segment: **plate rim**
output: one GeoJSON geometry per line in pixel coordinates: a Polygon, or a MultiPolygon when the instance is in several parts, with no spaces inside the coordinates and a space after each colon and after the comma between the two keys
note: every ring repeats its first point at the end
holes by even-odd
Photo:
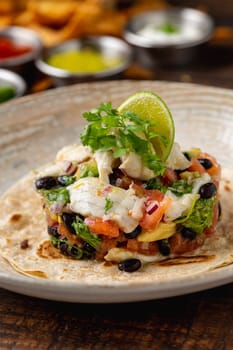
{"type": "MultiPolygon", "coordinates": [[[[50,300],[54,300],[74,302],[103,303],[139,301],[163,298],[180,295],[203,290],[219,286],[228,283],[233,282],[233,264],[219,269],[207,271],[203,273],[196,273],[194,278],[187,278],[186,277],[175,279],[174,281],[146,282],[130,285],[125,282],[114,285],[101,285],[93,283],[79,283],[72,281],[68,281],[64,282],[56,280],[47,280],[24,276],[19,273],[0,272],[0,287],[27,295],[39,297],[47,299],[46,293],[58,288],[59,292],[59,296],[49,297],[50,300]],[[95,288],[94,294],[98,297],[95,301],[89,297],[93,295],[93,291],[89,290],[90,286],[95,288]],[[75,291],[66,297],[62,297],[62,293],[66,290],[75,291]],[[20,286],[22,282],[28,290],[20,291],[20,286]],[[116,297],[113,293],[116,289],[121,294],[116,297]],[[143,289],[144,293],[143,297],[136,295],[143,289]],[[38,287],[42,287],[42,294],[39,292],[38,287]],[[103,300],[104,295],[110,299],[103,300]],[[131,286],[135,290],[132,295],[131,286]],[[83,295],[78,294],[76,290],[83,293],[83,295]],[[174,286],[175,284],[176,292],[174,292],[174,286]]],[[[196,90],[200,89],[205,90],[208,94],[212,92],[229,97],[233,97],[233,90],[226,88],[212,86],[193,83],[162,81],[153,81],[154,85],[161,88],[167,85],[174,87],[178,86],[183,88],[187,86],[196,90]]],[[[63,91],[72,91],[76,89],[77,85],[62,87],[38,93],[34,95],[35,100],[40,100],[49,95],[53,96],[58,90],[60,94],[63,91]]],[[[29,95],[5,104],[2,110],[7,109],[14,108],[19,104],[24,104],[31,100],[33,96],[29,95]]],[[[104,86],[111,86],[120,81],[117,80],[108,82],[82,83],[86,88],[91,85],[95,87],[99,85],[104,86]]],[[[119,80],[125,85],[138,83],[143,84],[149,82],[146,80],[119,80]]],[[[179,91],[175,93],[179,94],[179,91]]]]}

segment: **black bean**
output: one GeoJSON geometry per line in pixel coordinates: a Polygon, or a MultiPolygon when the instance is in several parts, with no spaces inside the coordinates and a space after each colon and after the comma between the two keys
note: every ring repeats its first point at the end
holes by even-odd
{"type": "Polygon", "coordinates": [[[205,184],[201,186],[199,190],[200,198],[205,199],[207,199],[211,198],[216,195],[217,191],[217,188],[215,184],[211,182],[207,183],[205,183],[205,184]]]}
{"type": "Polygon", "coordinates": [[[56,179],[54,177],[50,176],[45,176],[47,177],[43,177],[36,180],[35,183],[36,189],[40,190],[41,189],[47,189],[47,190],[52,188],[56,186],[57,184],[56,179]]]}
{"type": "Polygon", "coordinates": [[[124,233],[125,237],[128,239],[133,239],[135,238],[141,233],[142,229],[140,225],[138,225],[132,232],[128,233],[124,233]]]}
{"type": "Polygon", "coordinates": [[[72,257],[78,259],[80,259],[83,255],[83,253],[82,248],[81,250],[78,246],[74,245],[68,250],[68,254],[72,257]]]}
{"type": "Polygon", "coordinates": [[[184,227],[183,226],[180,230],[181,235],[185,238],[192,240],[195,239],[197,234],[196,233],[196,232],[189,228],[184,227]]]}
{"type": "Polygon", "coordinates": [[[133,5],[135,1],[136,0],[119,0],[115,3],[117,3],[116,5],[119,10],[125,9],[133,5]]]}
{"type": "Polygon", "coordinates": [[[116,184],[117,179],[118,179],[124,176],[124,175],[120,169],[116,168],[114,168],[112,173],[109,176],[109,180],[111,185],[115,186],[116,184]]]}
{"type": "Polygon", "coordinates": [[[82,248],[89,253],[94,253],[96,249],[89,244],[90,243],[85,242],[84,241],[83,246],[82,248]]]}
{"type": "Polygon", "coordinates": [[[186,159],[190,161],[191,159],[191,157],[188,152],[185,152],[183,153],[186,158],[186,159]]]}
{"type": "Polygon", "coordinates": [[[63,254],[68,255],[68,251],[69,245],[66,243],[62,242],[60,245],[60,250],[63,254]]]}
{"type": "Polygon", "coordinates": [[[221,218],[222,212],[222,207],[220,201],[218,201],[218,220],[222,219],[221,218]]]}
{"type": "Polygon", "coordinates": [[[58,230],[58,226],[48,226],[48,234],[54,237],[59,238],[60,234],[59,236],[58,230]]]}
{"type": "Polygon", "coordinates": [[[160,240],[159,239],[158,244],[159,251],[162,255],[167,256],[170,254],[170,249],[169,244],[167,239],[162,239],[164,240],[160,240]]]}
{"type": "Polygon", "coordinates": [[[210,169],[213,165],[212,161],[210,159],[206,158],[198,158],[199,163],[206,169],[210,169]]]}
{"type": "Polygon", "coordinates": [[[74,177],[67,175],[60,175],[62,176],[58,176],[57,181],[58,184],[62,186],[67,186],[71,184],[75,181],[74,178],[74,177]]]}
{"type": "Polygon", "coordinates": [[[74,221],[75,223],[76,219],[76,214],[70,213],[65,213],[65,211],[62,215],[62,220],[65,225],[70,232],[74,234],[76,234],[76,232],[73,226],[72,225],[74,221]]]}
{"type": "Polygon", "coordinates": [[[142,265],[140,260],[139,259],[131,258],[133,259],[128,259],[121,262],[118,265],[119,270],[132,273],[133,272],[137,271],[141,266],[142,265]]]}

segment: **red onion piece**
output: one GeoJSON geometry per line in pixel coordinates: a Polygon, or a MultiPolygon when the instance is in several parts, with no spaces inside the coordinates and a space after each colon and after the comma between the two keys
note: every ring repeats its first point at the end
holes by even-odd
{"type": "Polygon", "coordinates": [[[62,171],[63,169],[66,174],[70,174],[74,173],[77,168],[77,166],[70,161],[68,161],[64,160],[62,163],[61,168],[62,166],[62,171]]]}
{"type": "Polygon", "coordinates": [[[112,186],[110,185],[108,185],[102,190],[101,194],[103,197],[106,193],[107,194],[112,191],[112,186]]]}
{"type": "Polygon", "coordinates": [[[64,207],[64,203],[62,202],[55,202],[53,203],[52,203],[50,207],[50,211],[55,214],[59,214],[62,213],[63,207],[64,207]]]}
{"type": "Polygon", "coordinates": [[[94,220],[90,218],[85,218],[84,221],[84,223],[88,226],[93,224],[94,222],[94,220]]]}
{"type": "Polygon", "coordinates": [[[150,216],[155,211],[157,210],[159,206],[157,201],[149,201],[147,204],[146,211],[150,216]]]}

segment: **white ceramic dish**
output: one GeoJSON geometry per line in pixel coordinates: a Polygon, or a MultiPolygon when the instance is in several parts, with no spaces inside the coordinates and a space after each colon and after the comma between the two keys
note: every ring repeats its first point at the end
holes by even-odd
{"type": "MultiPolygon", "coordinates": [[[[22,98],[21,101],[15,101],[0,109],[0,118],[3,124],[0,134],[0,146],[3,150],[0,160],[0,167],[5,166],[6,172],[0,178],[1,192],[32,167],[38,166],[52,159],[58,147],[71,142],[77,142],[79,133],[83,127],[82,113],[94,107],[101,101],[112,101],[115,107],[128,95],[139,90],[151,90],[157,93],[167,102],[174,116],[176,127],[176,138],[183,148],[198,146],[216,156],[223,166],[233,168],[233,140],[231,136],[233,128],[233,91],[189,84],[140,81],[126,81],[116,82],[109,82],[86,84],[63,88],[32,96],[22,98]],[[14,127],[21,136],[14,138],[14,130],[10,127],[13,120],[15,120],[14,127]],[[38,153],[38,144],[41,148],[38,153]],[[26,132],[22,133],[26,126],[26,132]]],[[[86,281],[81,283],[69,281],[48,280],[23,276],[13,270],[4,260],[0,260],[0,287],[27,295],[59,301],[99,303],[127,302],[169,297],[199,291],[232,282],[233,278],[233,265],[226,266],[200,273],[184,274],[180,276],[175,275],[171,278],[154,279],[141,281],[139,275],[129,274],[127,280],[110,281],[105,278],[95,281],[86,281]]]]}

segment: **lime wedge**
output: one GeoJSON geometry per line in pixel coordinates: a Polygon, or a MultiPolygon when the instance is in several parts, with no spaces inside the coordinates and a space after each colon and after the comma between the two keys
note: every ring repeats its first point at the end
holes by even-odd
{"type": "Polygon", "coordinates": [[[144,119],[150,119],[152,125],[150,131],[156,133],[160,135],[166,140],[165,144],[160,137],[154,137],[151,141],[154,147],[156,153],[158,157],[162,160],[166,160],[171,150],[174,140],[175,133],[174,122],[170,111],[164,101],[157,95],[152,92],[148,91],[140,91],[130,96],[117,108],[119,112],[124,112],[128,110],[135,113],[139,116],[144,119]]]}

